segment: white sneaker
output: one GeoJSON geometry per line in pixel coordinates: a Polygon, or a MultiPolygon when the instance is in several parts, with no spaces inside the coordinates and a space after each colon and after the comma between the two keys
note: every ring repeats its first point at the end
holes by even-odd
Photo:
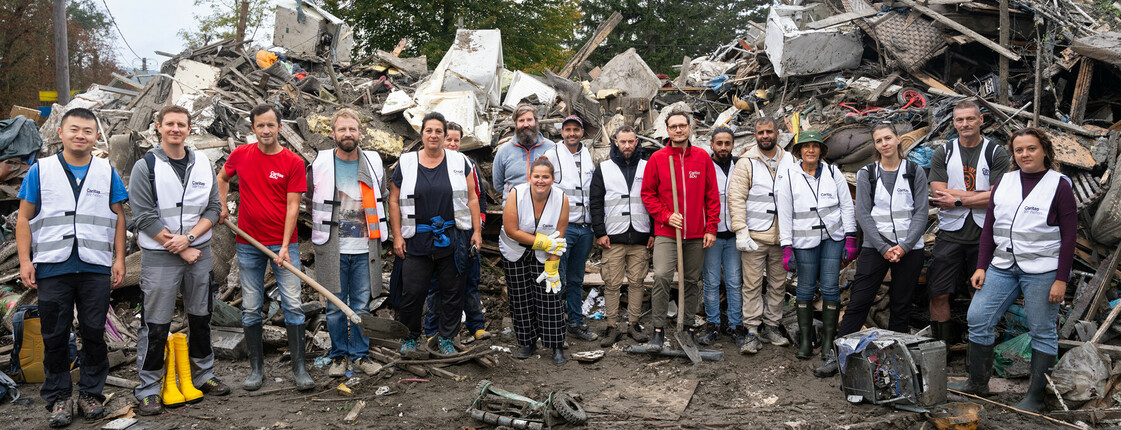
{"type": "Polygon", "coordinates": [[[373,375],[383,368],[383,366],[367,357],[362,357],[354,362],[354,366],[355,366],[364,373],[369,376],[373,375]]]}
{"type": "Polygon", "coordinates": [[[328,371],[328,375],[333,378],[345,376],[347,370],[350,364],[349,360],[345,358],[340,357],[333,359],[328,371]]]}

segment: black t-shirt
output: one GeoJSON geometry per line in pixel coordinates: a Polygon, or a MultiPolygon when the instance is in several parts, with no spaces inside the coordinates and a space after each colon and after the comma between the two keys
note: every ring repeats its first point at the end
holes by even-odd
{"type": "Polygon", "coordinates": [[[189,156],[185,155],[183,158],[179,159],[168,158],[170,164],[173,169],[177,174],[181,182],[184,180],[189,163],[189,156]]]}
{"type": "MultiPolygon", "coordinates": [[[[454,207],[452,198],[453,194],[448,174],[447,157],[436,168],[428,168],[418,163],[418,170],[414,193],[415,210],[417,225],[429,224],[432,217],[441,216],[445,221],[454,221],[454,207]]],[[[438,248],[433,245],[433,234],[418,232],[406,241],[406,253],[413,255],[430,255],[436,258],[440,258],[452,254],[452,247],[438,248]]],[[[400,188],[403,181],[401,170],[396,168],[392,180],[393,184],[400,188]]],[[[445,234],[451,234],[456,227],[452,225],[445,229],[445,234]]],[[[465,176],[470,173],[470,169],[466,169],[465,176]]]]}

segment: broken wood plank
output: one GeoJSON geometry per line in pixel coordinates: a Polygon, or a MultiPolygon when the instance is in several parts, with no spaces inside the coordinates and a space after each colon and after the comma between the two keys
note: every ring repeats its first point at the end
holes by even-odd
{"type": "MultiPolygon", "coordinates": [[[[1095,344],[1095,348],[1111,357],[1114,360],[1121,359],[1121,346],[1110,345],[1106,344],[1095,344]]],[[[1066,350],[1077,347],[1082,346],[1085,342],[1073,340],[1059,339],[1058,341],[1060,350],[1066,350]]]]}
{"type": "Polygon", "coordinates": [[[899,72],[893,72],[880,83],[868,97],[867,100],[869,103],[873,103],[878,100],[889,87],[897,80],[900,76],[899,72]]]}
{"type": "Polygon", "coordinates": [[[1113,308],[1099,329],[1091,339],[1089,342],[1097,344],[1098,342],[1113,323],[1113,322],[1121,311],[1121,305],[1115,306],[1113,308]]]}
{"type": "Polygon", "coordinates": [[[898,0],[898,2],[909,6],[935,20],[957,31],[970,37],[1001,55],[1008,58],[1013,61],[1020,61],[1021,57],[1017,54],[957,22],[935,11],[912,0],[898,0]]]}
{"type": "MultiPolygon", "coordinates": [[[[1104,133],[1097,131],[1092,131],[1077,125],[1060,121],[1056,119],[1040,115],[1037,120],[1044,124],[1062,129],[1090,137],[1100,137],[1104,133]]],[[[1033,117],[1033,113],[1024,112],[1007,106],[995,105],[995,106],[1006,113],[1020,117],[1029,118],[1033,117]]]]}
{"type": "Polygon", "coordinates": [[[367,403],[365,400],[358,400],[352,408],[348,414],[344,417],[344,421],[349,422],[354,422],[358,417],[359,413],[363,410],[367,403]]]}
{"type": "Polygon", "coordinates": [[[1066,315],[1066,321],[1060,330],[1060,338],[1068,338],[1074,330],[1077,321],[1083,318],[1092,303],[1096,301],[1097,296],[1105,290],[1105,286],[1109,285],[1114,271],[1121,257],[1121,244],[1109,259],[1103,259],[1089,283],[1082,284],[1076,292],[1073,306],[1071,312],[1066,315]]]}
{"type": "Polygon", "coordinates": [[[619,11],[614,11],[607,20],[599,25],[593,35],[570,60],[560,71],[558,75],[564,78],[569,78],[587,59],[592,53],[608,36],[622,19],[622,15],[619,11]]]}
{"type": "Polygon", "coordinates": [[[1083,121],[1090,93],[1090,88],[1093,75],[1095,61],[1087,57],[1083,57],[1077,78],[1073,96],[1070,116],[1072,123],[1081,125],[1083,121]]]}
{"type": "Polygon", "coordinates": [[[857,19],[866,18],[878,14],[878,9],[872,8],[844,13],[828,17],[824,19],[806,24],[806,28],[813,30],[817,30],[835,25],[852,21],[857,19]]]}
{"type": "Polygon", "coordinates": [[[959,96],[961,95],[925,72],[920,70],[909,71],[912,76],[934,89],[938,90],[949,96],[959,96]]]}
{"type": "Polygon", "coordinates": [[[315,159],[315,151],[307,148],[303,139],[291,126],[284,125],[279,128],[280,135],[291,145],[298,151],[295,151],[309,163],[315,159]]]}
{"type": "Polygon", "coordinates": [[[398,57],[408,44],[410,39],[406,38],[402,38],[395,47],[391,53],[393,56],[398,57]]]}
{"type": "MultiPolygon", "coordinates": [[[[999,58],[998,69],[998,83],[999,87],[998,92],[999,97],[998,102],[1004,105],[1008,105],[1010,101],[1008,88],[1009,68],[1009,59],[1003,56],[999,58]]],[[[1010,21],[1008,0],[1000,0],[999,5],[1000,10],[999,23],[999,45],[1008,49],[1010,41],[1010,21]]]]}

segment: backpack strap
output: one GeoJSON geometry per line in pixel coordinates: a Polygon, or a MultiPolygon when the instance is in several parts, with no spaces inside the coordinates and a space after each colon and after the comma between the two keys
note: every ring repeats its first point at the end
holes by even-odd
{"type": "MultiPolygon", "coordinates": [[[[153,198],[153,203],[158,203],[158,193],[156,192],[155,181],[155,170],[154,172],[156,162],[154,153],[149,152],[144,155],[144,160],[148,168],[148,179],[153,198]]],[[[158,209],[158,204],[156,206],[158,209]]]]}

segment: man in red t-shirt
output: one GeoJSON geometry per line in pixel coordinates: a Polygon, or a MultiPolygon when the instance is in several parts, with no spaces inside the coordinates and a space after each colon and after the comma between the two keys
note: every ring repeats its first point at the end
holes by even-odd
{"type": "Polygon", "coordinates": [[[221,203],[221,222],[229,217],[227,201],[231,177],[239,176],[238,227],[277,254],[278,258],[272,261],[262,252],[241,238],[237,238],[237,255],[242,293],[243,325],[250,357],[251,372],[241,386],[248,391],[258,390],[263,383],[262,326],[264,297],[264,278],[266,267],[271,264],[279,289],[292,359],[292,368],[297,389],[304,390],[314,388],[315,384],[306,371],[304,358],[305,321],[301,306],[301,283],[295,274],[279,266],[284,261],[300,269],[298,246],[288,246],[297,242],[295,227],[301,198],[307,187],[305,166],[301,157],[279,145],[278,136],[281,125],[277,109],[271,105],[259,105],[251,110],[249,115],[252,129],[259,143],[240,146],[233,151],[217,176],[221,203]]]}

